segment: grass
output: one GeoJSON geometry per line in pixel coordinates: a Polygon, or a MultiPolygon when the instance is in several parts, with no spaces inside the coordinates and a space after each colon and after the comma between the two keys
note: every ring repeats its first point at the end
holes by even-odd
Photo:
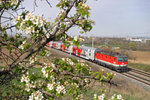
{"type": "Polygon", "coordinates": [[[129,94],[121,93],[117,91],[111,91],[112,93],[110,94],[121,94],[124,100],[141,100],[143,98],[139,98],[132,96],[134,95],[129,94]]]}
{"type": "Polygon", "coordinates": [[[4,66],[0,66],[0,69],[5,68],[7,67],[4,66]]]}
{"type": "Polygon", "coordinates": [[[129,62],[128,65],[129,66],[136,69],[142,70],[148,72],[150,72],[150,65],[146,64],[141,64],[133,63],[129,62]]]}
{"type": "MultiPolygon", "coordinates": [[[[108,100],[112,98],[111,97],[115,94],[117,95],[121,94],[123,99],[126,100],[142,100],[142,98],[135,97],[134,95],[130,94],[122,93],[119,91],[111,90],[109,93],[108,91],[110,90],[106,91],[105,96],[106,94],[106,97],[108,100]]],[[[96,89],[92,89],[88,91],[84,96],[84,100],[93,100],[94,94],[98,94],[96,95],[98,96],[102,94],[100,91],[101,90],[96,89]]]]}

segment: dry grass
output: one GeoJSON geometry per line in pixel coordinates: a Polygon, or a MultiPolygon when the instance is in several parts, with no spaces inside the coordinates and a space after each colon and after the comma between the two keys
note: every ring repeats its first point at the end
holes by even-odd
{"type": "Polygon", "coordinates": [[[115,91],[119,92],[119,93],[128,95],[135,98],[135,99],[142,100],[149,100],[150,96],[148,91],[146,91],[141,87],[135,84],[130,82],[130,81],[122,79],[116,78],[113,80],[118,83],[120,83],[120,86],[116,87],[112,87],[112,90],[115,91]]]}
{"type": "Polygon", "coordinates": [[[113,94],[121,94],[123,96],[124,100],[149,100],[150,96],[148,91],[146,91],[138,86],[139,85],[136,85],[128,81],[122,79],[116,78],[114,80],[117,84],[118,82],[118,86],[111,85],[111,88],[109,84],[105,84],[101,85],[100,83],[96,82],[94,85],[86,95],[84,100],[91,100],[93,96],[94,92],[95,93],[99,94],[100,93],[99,89],[106,89],[106,96],[109,100],[113,94]]]}
{"type": "Polygon", "coordinates": [[[127,51],[127,53],[132,57],[136,59],[129,59],[130,62],[135,63],[146,64],[150,64],[150,52],[148,51],[127,51]]]}

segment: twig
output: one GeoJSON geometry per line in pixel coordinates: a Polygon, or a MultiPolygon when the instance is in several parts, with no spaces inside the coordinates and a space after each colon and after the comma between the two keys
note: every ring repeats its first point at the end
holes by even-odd
{"type": "Polygon", "coordinates": [[[55,98],[55,96],[41,89],[39,89],[39,91],[53,98],[55,98]]]}
{"type": "Polygon", "coordinates": [[[51,8],[52,8],[52,6],[48,0],[46,0],[46,1],[51,8]]]}

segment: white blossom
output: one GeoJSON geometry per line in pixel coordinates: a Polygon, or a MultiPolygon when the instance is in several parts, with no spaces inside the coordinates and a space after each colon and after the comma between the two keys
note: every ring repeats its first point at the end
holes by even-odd
{"type": "Polygon", "coordinates": [[[51,63],[52,68],[55,68],[55,64],[51,63]]]}
{"type": "MultiPolygon", "coordinates": [[[[20,23],[19,25],[21,25],[16,27],[21,31],[25,31],[23,32],[29,35],[36,34],[34,35],[39,36],[40,33],[39,30],[35,30],[35,26],[39,27],[39,28],[43,27],[46,23],[46,20],[43,18],[39,16],[36,16],[31,13],[27,13],[24,20],[21,16],[22,15],[18,15],[18,16],[14,18],[14,22],[15,24],[20,23]],[[31,25],[28,25],[27,22],[30,21],[31,23],[31,25]]],[[[43,28],[42,32],[45,32],[43,28]]]]}
{"type": "Polygon", "coordinates": [[[91,9],[88,5],[81,2],[78,4],[81,5],[81,9],[82,8],[85,9],[83,8],[90,9],[91,9]]]}
{"type": "Polygon", "coordinates": [[[119,100],[123,100],[122,96],[119,94],[118,96],[117,94],[117,99],[119,100]]]}
{"type": "Polygon", "coordinates": [[[82,27],[79,27],[80,30],[82,30],[82,27]]]}
{"type": "Polygon", "coordinates": [[[111,100],[113,100],[115,98],[116,94],[114,94],[111,98],[111,100]]]}
{"type": "Polygon", "coordinates": [[[26,85],[25,89],[28,93],[29,92],[31,88],[35,88],[36,86],[28,82],[29,83],[26,83],[25,87],[26,85]]]}
{"type": "Polygon", "coordinates": [[[18,20],[19,21],[21,18],[21,16],[19,15],[15,17],[14,20],[14,24],[16,24],[18,20]]]}
{"type": "Polygon", "coordinates": [[[31,83],[28,75],[28,71],[25,76],[25,74],[24,73],[21,79],[21,82],[25,82],[25,89],[28,93],[30,90],[30,88],[35,88],[36,87],[33,83],[32,81],[31,83]]]}
{"type": "Polygon", "coordinates": [[[122,96],[121,95],[121,94],[116,95],[115,93],[111,98],[111,100],[115,100],[113,99],[117,100],[115,99],[119,100],[123,100],[122,96]]]}
{"type": "Polygon", "coordinates": [[[64,83],[66,86],[69,85],[68,81],[64,81],[66,82],[64,83]]]}
{"type": "Polygon", "coordinates": [[[24,48],[23,44],[22,46],[21,44],[18,48],[23,50],[24,48]]]}
{"type": "Polygon", "coordinates": [[[29,62],[31,63],[29,64],[34,64],[35,62],[36,60],[37,62],[37,58],[35,57],[30,57],[29,62]]]}
{"type": "Polygon", "coordinates": [[[19,1],[17,0],[11,0],[11,5],[17,5],[19,1]]]}
{"type": "Polygon", "coordinates": [[[94,99],[98,98],[97,97],[97,94],[94,94],[94,99]]]}
{"type": "Polygon", "coordinates": [[[51,75],[50,78],[52,81],[55,81],[55,77],[51,75]]]}
{"type": "Polygon", "coordinates": [[[42,71],[43,75],[47,78],[48,78],[48,71],[46,71],[46,67],[43,67],[41,71],[42,71]]]}
{"type": "Polygon", "coordinates": [[[49,66],[45,63],[43,64],[45,65],[41,70],[42,74],[43,72],[44,77],[48,78],[49,73],[53,72],[53,68],[55,68],[55,64],[51,63],[51,66],[49,66]],[[49,70],[46,68],[51,67],[49,70]]]}
{"type": "Polygon", "coordinates": [[[69,61],[69,58],[66,58],[66,61],[69,61]]]}
{"type": "Polygon", "coordinates": [[[83,100],[83,94],[81,94],[77,96],[76,99],[79,100],[83,100]]]}
{"type": "Polygon", "coordinates": [[[90,81],[88,80],[90,79],[86,78],[83,80],[87,83],[90,81]]]}
{"type": "Polygon", "coordinates": [[[25,46],[26,41],[23,41],[23,42],[18,48],[23,50],[24,48],[24,44],[25,46]]]}
{"type": "Polygon", "coordinates": [[[47,63],[45,63],[44,64],[47,68],[47,63]]]}
{"type": "Polygon", "coordinates": [[[54,88],[54,84],[50,84],[50,82],[47,86],[47,87],[49,90],[53,90],[54,88]]]}
{"type": "Polygon", "coordinates": [[[34,15],[32,13],[28,13],[25,17],[25,19],[26,21],[31,20],[32,20],[34,15]]]}
{"type": "Polygon", "coordinates": [[[21,79],[21,82],[25,82],[28,83],[30,81],[29,76],[25,76],[24,73],[21,79]]]}
{"type": "Polygon", "coordinates": [[[65,94],[66,92],[65,87],[62,85],[58,85],[56,89],[56,90],[58,93],[58,94],[62,93],[65,94]]]}
{"type": "Polygon", "coordinates": [[[42,100],[44,98],[42,93],[41,93],[39,90],[34,92],[30,95],[32,96],[29,96],[29,100],[42,100]]]}
{"type": "Polygon", "coordinates": [[[84,66],[86,64],[82,63],[81,62],[81,66],[84,66]]]}
{"type": "Polygon", "coordinates": [[[62,58],[63,61],[65,61],[65,58],[62,58]]]}
{"type": "Polygon", "coordinates": [[[75,85],[77,89],[79,86],[77,83],[72,83],[71,85],[75,85]]]}
{"type": "Polygon", "coordinates": [[[101,94],[103,95],[98,96],[98,100],[104,100],[105,96],[105,94],[101,94]]]}
{"type": "Polygon", "coordinates": [[[49,83],[47,86],[47,87],[49,90],[53,90],[54,88],[55,83],[53,82],[54,83],[49,83]]]}
{"type": "Polygon", "coordinates": [[[78,37],[76,36],[75,35],[74,40],[77,41],[78,37]]]}
{"type": "Polygon", "coordinates": [[[74,61],[73,63],[71,60],[70,65],[74,65],[74,61]]]}
{"type": "Polygon", "coordinates": [[[79,41],[84,41],[84,39],[83,38],[79,38],[79,41]]]}

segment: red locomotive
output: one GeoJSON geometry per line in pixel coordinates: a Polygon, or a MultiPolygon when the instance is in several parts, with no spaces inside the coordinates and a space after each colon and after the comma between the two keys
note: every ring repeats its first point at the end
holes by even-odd
{"type": "Polygon", "coordinates": [[[125,56],[121,54],[113,52],[101,51],[97,51],[99,52],[95,52],[95,61],[99,64],[114,70],[119,71],[123,71],[127,70],[128,58],[125,56]]]}

